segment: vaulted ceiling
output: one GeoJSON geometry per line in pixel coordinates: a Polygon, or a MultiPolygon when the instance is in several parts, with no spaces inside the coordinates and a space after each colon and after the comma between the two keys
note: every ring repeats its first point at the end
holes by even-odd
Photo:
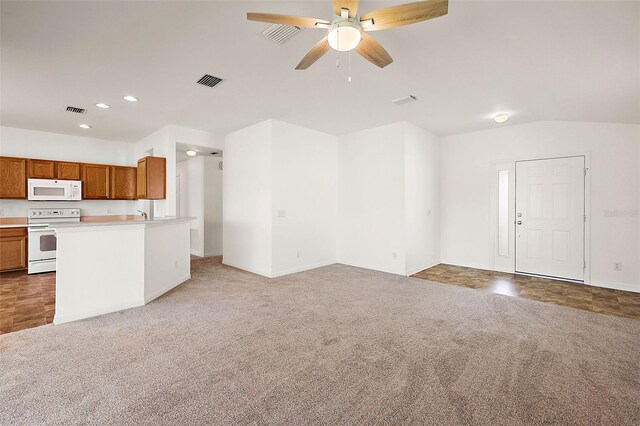
{"type": "MultiPolygon", "coordinates": [[[[247,11],[291,14],[329,19],[333,14],[330,0],[301,2],[271,1],[152,2],[142,1],[63,2],[59,1],[1,2],[1,125],[134,142],[164,125],[173,124],[208,131],[219,136],[270,117],[338,135],[403,119],[442,135],[496,127],[490,117],[497,112],[508,111],[513,118],[506,125],[542,120],[555,120],[636,123],[640,120],[640,2],[450,1],[448,16],[392,30],[375,32],[375,36],[394,58],[394,63],[380,70],[355,54],[351,57],[352,84],[347,83],[349,54],[330,52],[305,72],[293,69],[311,46],[326,34],[321,29],[305,29],[281,46],[265,39],[260,32],[269,25],[245,20],[247,11]],[[223,82],[211,89],[194,83],[205,73],[223,78],[223,82]],[[399,106],[390,103],[391,99],[413,94],[419,101],[399,106]],[[80,116],[64,111],[68,105],[86,108],[88,113],[80,116]],[[121,98],[130,93],[141,99],[131,104],[121,98]],[[93,105],[101,101],[113,106],[103,111],[93,105]],[[93,128],[85,131],[77,125],[87,121],[93,128]]],[[[401,2],[361,1],[360,13],[401,2]]]]}

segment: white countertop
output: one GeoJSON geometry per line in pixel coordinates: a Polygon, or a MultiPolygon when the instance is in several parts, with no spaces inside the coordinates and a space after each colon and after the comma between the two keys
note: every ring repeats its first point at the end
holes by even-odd
{"type": "Polygon", "coordinates": [[[116,226],[141,225],[156,225],[190,221],[195,219],[195,217],[165,217],[161,218],[156,218],[148,220],[122,220],[98,222],[80,222],[52,224],[50,226],[55,229],[64,228],[84,228],[93,227],[116,226]]]}

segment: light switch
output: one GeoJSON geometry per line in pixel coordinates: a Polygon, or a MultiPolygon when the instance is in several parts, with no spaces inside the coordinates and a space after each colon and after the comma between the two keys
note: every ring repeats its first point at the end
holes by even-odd
{"type": "Polygon", "coordinates": [[[278,214],[277,212],[279,218],[285,218],[286,216],[286,210],[282,209],[278,210],[278,214]]]}

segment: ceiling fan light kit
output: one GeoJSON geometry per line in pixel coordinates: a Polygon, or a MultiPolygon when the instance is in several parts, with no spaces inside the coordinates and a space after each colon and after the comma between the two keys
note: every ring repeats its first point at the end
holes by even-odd
{"type": "Polygon", "coordinates": [[[372,11],[358,17],[357,13],[359,4],[359,0],[333,0],[334,18],[332,22],[321,19],[274,14],[256,13],[247,13],[248,20],[302,27],[324,29],[328,30],[327,35],[314,46],[305,56],[296,67],[297,70],[305,70],[331,49],[342,52],[354,50],[363,57],[378,67],[383,68],[394,61],[382,46],[372,37],[367,34],[368,31],[383,30],[416,23],[446,15],[448,11],[448,0],[430,0],[393,6],[372,11]]]}

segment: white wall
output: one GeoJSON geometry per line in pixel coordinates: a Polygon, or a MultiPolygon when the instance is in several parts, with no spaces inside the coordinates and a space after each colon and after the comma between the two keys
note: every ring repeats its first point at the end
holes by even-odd
{"type": "MultiPolygon", "coordinates": [[[[0,155],[28,158],[38,158],[54,160],[60,160],[132,166],[136,165],[133,144],[97,139],[7,127],[3,126],[0,130],[0,155]]],[[[81,208],[83,215],[134,214],[136,210],[136,202],[121,200],[85,200],[74,202],[39,202],[23,200],[0,200],[0,208],[5,217],[25,217],[29,208],[47,208],[66,207],[81,208]]]]}
{"type": "Polygon", "coordinates": [[[440,231],[439,217],[440,213],[439,195],[440,190],[439,186],[440,160],[439,153],[440,141],[438,137],[431,133],[410,123],[406,123],[405,130],[405,213],[406,275],[411,275],[439,263],[440,231]]]}
{"type": "Polygon", "coordinates": [[[272,275],[276,276],[336,263],[337,169],[337,137],[302,127],[278,121],[272,121],[272,212],[273,228],[272,275]]]}
{"type": "Polygon", "coordinates": [[[225,143],[223,193],[224,228],[223,232],[224,248],[224,263],[270,277],[307,269],[335,262],[335,228],[336,206],[336,137],[301,127],[273,120],[269,120],[228,135],[225,143]]]}
{"type": "Polygon", "coordinates": [[[439,138],[427,131],[409,123],[401,122],[349,134],[340,138],[339,153],[338,196],[338,262],[346,264],[403,275],[409,275],[439,263],[439,189],[438,184],[439,164],[439,138]]]}
{"type": "Polygon", "coordinates": [[[494,247],[491,223],[490,184],[495,164],[512,162],[519,160],[589,153],[591,161],[590,172],[591,188],[590,249],[591,283],[598,285],[640,291],[640,230],[638,213],[640,196],[640,177],[638,171],[640,160],[640,126],[616,124],[553,122],[539,122],[485,131],[449,136],[441,140],[441,261],[447,263],[494,270],[494,247]],[[614,271],[614,262],[623,262],[623,271],[614,271]],[[618,215],[607,214],[607,211],[619,211],[618,215]]]}
{"type": "Polygon", "coordinates": [[[190,253],[197,256],[204,256],[204,162],[203,157],[195,157],[191,159],[177,163],[177,173],[180,177],[180,215],[186,217],[194,217],[195,219],[190,222],[190,253]]]}
{"type": "Polygon", "coordinates": [[[272,154],[271,141],[272,121],[268,120],[227,135],[225,141],[223,183],[223,259],[223,263],[266,276],[271,276],[272,268],[272,154]]]}
{"type": "Polygon", "coordinates": [[[339,263],[405,275],[405,164],[404,123],[395,123],[353,133],[340,137],[338,152],[338,213],[339,223],[337,259],[339,263]]]}
{"type": "Polygon", "coordinates": [[[223,251],[223,211],[222,200],[223,171],[219,166],[223,158],[203,156],[204,200],[204,256],[211,256],[222,255],[223,251]]]}

